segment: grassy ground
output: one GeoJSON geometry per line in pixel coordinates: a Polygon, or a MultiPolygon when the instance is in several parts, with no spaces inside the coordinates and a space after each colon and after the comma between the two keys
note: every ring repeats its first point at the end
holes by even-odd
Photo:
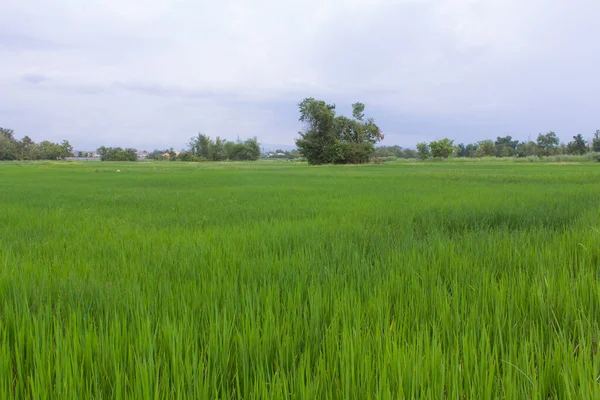
{"type": "Polygon", "coordinates": [[[598,341],[600,314],[600,170],[597,164],[504,164],[481,162],[311,167],[287,163],[226,164],[60,164],[0,164],[0,398],[299,398],[478,398],[596,398],[600,397],[598,341]]]}

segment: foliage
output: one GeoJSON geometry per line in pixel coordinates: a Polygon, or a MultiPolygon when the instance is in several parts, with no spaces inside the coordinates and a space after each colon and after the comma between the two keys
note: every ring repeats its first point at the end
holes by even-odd
{"type": "Polygon", "coordinates": [[[573,136],[573,141],[568,143],[567,148],[567,154],[577,154],[581,155],[586,154],[590,150],[587,142],[580,133],[579,135],[573,136]]]}
{"type": "Polygon", "coordinates": [[[568,166],[479,161],[422,164],[415,168],[390,164],[366,168],[310,168],[302,164],[282,163],[276,167],[252,163],[229,165],[170,163],[39,165],[0,164],[0,205],[0,399],[182,399],[600,399],[598,332],[599,325],[598,262],[600,258],[599,169],[592,163],[568,166]]]}
{"type": "Polygon", "coordinates": [[[592,150],[595,152],[600,152],[600,130],[596,130],[595,134],[594,132],[594,137],[592,141],[592,150]]]}
{"type": "Polygon", "coordinates": [[[100,155],[101,161],[138,161],[137,149],[128,148],[124,149],[120,147],[107,147],[103,146],[97,149],[97,150],[100,155]]]}
{"type": "Polygon", "coordinates": [[[193,162],[198,161],[198,157],[195,155],[190,151],[183,151],[182,153],[181,151],[178,157],[177,156],[178,160],[179,160],[183,162],[193,162]]]}
{"type": "Polygon", "coordinates": [[[374,152],[372,153],[372,157],[391,157],[404,158],[404,149],[399,146],[378,146],[374,148],[374,152]]]}
{"type": "Polygon", "coordinates": [[[234,161],[257,161],[260,157],[260,145],[256,137],[247,139],[243,141],[239,139],[237,142],[230,142],[218,137],[213,141],[208,135],[200,134],[191,139],[189,144],[191,153],[195,155],[197,158],[212,161],[223,161],[227,160],[234,161]]]}
{"type": "Polygon", "coordinates": [[[257,138],[252,138],[244,141],[239,140],[239,138],[237,142],[226,142],[225,147],[228,159],[232,161],[257,161],[260,157],[260,146],[258,142],[257,138]]]}
{"type": "Polygon", "coordinates": [[[516,153],[518,157],[531,157],[536,155],[537,153],[537,146],[535,142],[531,141],[526,141],[528,142],[520,142],[517,147],[516,149],[516,153]]]}
{"type": "Polygon", "coordinates": [[[466,145],[462,143],[457,146],[457,156],[461,158],[465,158],[467,157],[471,158],[476,156],[476,153],[479,147],[479,143],[474,143],[466,145]]]}
{"type": "Polygon", "coordinates": [[[484,140],[479,142],[478,141],[478,146],[476,151],[475,153],[475,157],[492,157],[496,155],[496,147],[493,141],[491,140],[484,140]]]}
{"type": "Polygon", "coordinates": [[[536,142],[537,148],[537,152],[539,156],[546,156],[553,155],[558,153],[558,148],[560,141],[556,134],[550,130],[547,134],[539,134],[536,142]]]}
{"type": "Polygon", "coordinates": [[[73,149],[69,142],[65,139],[61,144],[53,143],[49,141],[43,141],[37,145],[28,135],[19,141],[14,136],[14,131],[0,127],[0,161],[23,160],[55,160],[67,158],[73,155],[73,149]]]}
{"type": "Polygon", "coordinates": [[[364,104],[360,103],[353,104],[353,120],[342,116],[336,116],[335,106],[312,98],[307,98],[298,104],[301,116],[299,120],[305,124],[305,130],[299,133],[300,137],[295,141],[300,152],[311,165],[335,163],[336,164],[363,163],[368,162],[374,150],[374,145],[383,139],[383,134],[372,118],[364,119],[364,104]]]}
{"type": "Polygon", "coordinates": [[[419,159],[424,160],[425,160],[430,157],[431,153],[431,152],[430,148],[428,144],[424,142],[420,142],[422,143],[417,143],[416,148],[417,148],[417,152],[419,159]]]}
{"type": "Polygon", "coordinates": [[[453,140],[446,138],[436,141],[432,141],[429,145],[430,150],[431,154],[434,158],[447,158],[453,155],[456,149],[453,145],[453,140]]]}
{"type": "Polygon", "coordinates": [[[516,155],[516,150],[519,144],[519,140],[513,140],[511,136],[506,136],[504,137],[498,137],[494,143],[496,150],[496,156],[501,157],[511,157],[516,155]]]}

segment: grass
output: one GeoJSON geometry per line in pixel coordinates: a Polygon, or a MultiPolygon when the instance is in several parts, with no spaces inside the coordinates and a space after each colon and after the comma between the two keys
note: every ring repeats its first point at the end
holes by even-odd
{"type": "Polygon", "coordinates": [[[328,398],[478,398],[600,398],[598,347],[600,312],[600,171],[595,164],[429,163],[310,167],[293,163],[158,164],[54,163],[0,165],[0,398],[284,398],[305,399],[328,398]]]}

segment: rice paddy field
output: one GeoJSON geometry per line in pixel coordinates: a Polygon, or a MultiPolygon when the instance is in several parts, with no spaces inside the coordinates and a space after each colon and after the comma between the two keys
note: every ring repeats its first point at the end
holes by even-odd
{"type": "Polygon", "coordinates": [[[221,399],[503,399],[600,399],[600,285],[600,166],[593,163],[533,164],[497,163],[412,163],[354,166],[310,167],[302,164],[257,162],[253,164],[111,163],[0,164],[0,398],[221,399]]]}

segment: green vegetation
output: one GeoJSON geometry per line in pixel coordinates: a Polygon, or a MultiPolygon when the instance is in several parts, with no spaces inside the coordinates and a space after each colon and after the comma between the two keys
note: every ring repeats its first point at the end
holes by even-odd
{"type": "Polygon", "coordinates": [[[600,171],[595,163],[571,164],[460,162],[428,163],[408,161],[396,164],[310,167],[302,164],[258,162],[250,164],[118,163],[79,163],[0,164],[0,398],[345,398],[426,398],[584,399],[599,398],[600,248],[600,171]]]}
{"type": "Polygon", "coordinates": [[[98,154],[100,155],[101,161],[137,161],[138,157],[137,150],[131,148],[123,149],[119,147],[114,148],[110,147],[108,148],[103,146],[98,149],[98,154]]]}
{"type": "Polygon", "coordinates": [[[365,120],[364,110],[365,106],[361,103],[352,104],[353,112],[353,120],[343,116],[336,116],[335,105],[326,103],[312,98],[306,98],[299,104],[300,116],[299,120],[305,124],[304,131],[299,133],[300,137],[295,141],[299,151],[311,165],[328,164],[357,164],[369,162],[370,157],[374,150],[374,144],[382,140],[384,136],[372,117],[365,120]]]}
{"type": "Polygon", "coordinates": [[[248,139],[244,141],[239,140],[235,142],[225,140],[218,137],[214,140],[201,133],[191,139],[189,145],[191,154],[195,159],[182,159],[182,161],[224,161],[228,160],[233,161],[257,161],[260,157],[260,146],[256,137],[248,139]]]}
{"type": "Polygon", "coordinates": [[[73,155],[73,149],[69,142],[65,140],[60,144],[49,142],[51,141],[43,141],[39,143],[35,143],[30,137],[26,136],[19,140],[15,139],[13,130],[0,127],[0,161],[29,160],[51,160],[64,159],[73,155]]]}

